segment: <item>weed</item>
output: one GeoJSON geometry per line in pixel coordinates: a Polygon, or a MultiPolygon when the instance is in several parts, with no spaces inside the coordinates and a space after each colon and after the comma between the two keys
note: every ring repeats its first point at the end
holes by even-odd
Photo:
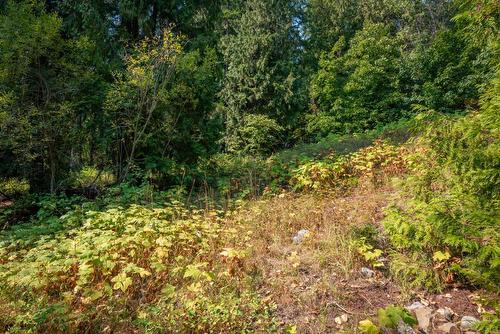
{"type": "Polygon", "coordinates": [[[244,244],[235,239],[239,234],[237,226],[227,227],[218,212],[190,212],[176,203],[160,209],[147,208],[135,205],[125,208],[114,208],[99,212],[70,211],[57,220],[53,218],[44,220],[48,230],[37,238],[33,237],[40,228],[40,222],[25,225],[13,231],[4,232],[0,240],[0,279],[3,283],[0,291],[0,295],[15,312],[1,315],[0,321],[4,331],[12,333],[32,330],[51,333],[89,331],[100,331],[106,328],[116,329],[127,317],[139,328],[161,328],[169,330],[215,332],[221,329],[242,332],[272,327],[272,307],[262,302],[245,281],[243,272],[244,244]],[[59,228],[50,230],[51,221],[59,221],[59,228]]]}

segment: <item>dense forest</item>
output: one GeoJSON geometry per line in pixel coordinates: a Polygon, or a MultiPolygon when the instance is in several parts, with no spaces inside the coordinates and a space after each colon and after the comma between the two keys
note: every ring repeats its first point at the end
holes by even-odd
{"type": "Polygon", "coordinates": [[[0,2],[0,332],[11,333],[439,333],[500,333],[500,1],[492,0],[9,0],[0,2]]]}

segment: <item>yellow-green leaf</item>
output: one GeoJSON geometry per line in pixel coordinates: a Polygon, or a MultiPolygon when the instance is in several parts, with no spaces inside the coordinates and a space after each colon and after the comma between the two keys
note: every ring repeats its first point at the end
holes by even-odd
{"type": "Polygon", "coordinates": [[[447,252],[436,251],[433,255],[433,260],[436,261],[440,262],[441,261],[445,261],[449,259],[450,259],[451,255],[447,252]]]}
{"type": "Polygon", "coordinates": [[[115,283],[113,286],[114,290],[121,289],[124,293],[133,282],[131,278],[127,276],[125,272],[121,272],[121,273],[114,277],[111,281],[115,283]]]}
{"type": "Polygon", "coordinates": [[[362,333],[367,334],[378,334],[380,333],[380,329],[375,325],[374,325],[372,321],[368,319],[366,319],[361,321],[360,321],[358,325],[358,328],[362,333]]]}

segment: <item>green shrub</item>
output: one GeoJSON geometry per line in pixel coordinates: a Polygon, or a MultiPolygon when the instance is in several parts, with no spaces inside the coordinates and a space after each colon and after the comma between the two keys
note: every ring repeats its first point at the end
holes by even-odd
{"type": "Polygon", "coordinates": [[[83,203],[88,202],[85,198],[78,196],[67,196],[64,194],[28,194],[15,200],[12,205],[0,209],[0,223],[4,228],[6,227],[15,225],[19,223],[25,223],[35,221],[40,221],[52,219],[56,219],[62,215],[82,205],[83,203]]]}
{"type": "Polygon", "coordinates": [[[379,309],[377,313],[379,322],[382,326],[389,328],[395,329],[400,322],[403,322],[409,325],[413,325],[417,324],[416,319],[411,315],[409,311],[404,308],[392,305],[390,305],[383,309],[379,309]]]}
{"type": "Polygon", "coordinates": [[[410,159],[410,176],[404,183],[400,201],[388,209],[384,225],[393,244],[399,251],[425,256],[428,262],[433,262],[438,271],[449,269],[455,274],[454,278],[447,275],[447,280],[462,279],[476,285],[495,289],[500,279],[500,234],[498,228],[500,217],[500,116],[500,75],[496,79],[483,97],[480,110],[461,118],[437,118],[431,114],[431,118],[421,118],[427,131],[417,142],[417,149],[410,159]],[[435,260],[435,252],[450,253],[450,260],[445,262],[435,260]]]}
{"type": "MultiPolygon", "coordinates": [[[[390,305],[385,308],[378,309],[377,316],[379,325],[385,328],[392,329],[396,329],[400,323],[403,323],[412,326],[417,324],[417,320],[411,315],[409,311],[404,308],[392,305],[390,305]]],[[[375,325],[370,319],[366,319],[359,322],[358,328],[362,333],[369,334],[376,334],[380,333],[380,328],[375,325]]]]}
{"type": "Polygon", "coordinates": [[[0,179],[0,196],[6,196],[7,198],[18,197],[26,194],[29,192],[30,186],[26,180],[22,180],[17,178],[9,178],[5,179],[0,179]]]}
{"type": "Polygon", "coordinates": [[[233,128],[232,135],[226,138],[228,151],[235,154],[253,154],[262,155],[271,153],[276,148],[280,141],[280,137],[285,129],[274,119],[265,114],[255,114],[249,113],[242,117],[239,121],[237,126],[233,128]]]}
{"type": "Polygon", "coordinates": [[[310,190],[315,191],[327,189],[331,189],[339,185],[338,182],[341,178],[348,176],[347,171],[347,166],[344,159],[340,158],[336,159],[333,155],[328,160],[326,159],[322,161],[313,161],[302,163],[298,168],[293,171],[291,182],[295,190],[310,190]]]}
{"type": "Polygon", "coordinates": [[[241,197],[243,195],[251,195],[250,197],[259,195],[272,180],[271,169],[274,164],[272,160],[263,158],[259,156],[227,154],[217,154],[208,159],[201,160],[197,166],[198,179],[202,184],[204,193],[211,192],[211,196],[220,196],[227,198],[241,197]]]}
{"type": "Polygon", "coordinates": [[[148,208],[136,205],[99,212],[95,211],[72,210],[58,219],[52,218],[17,226],[0,234],[0,301],[7,312],[0,311],[0,330],[9,333],[42,332],[59,333],[100,332],[106,329],[117,331],[126,322],[129,331],[143,330],[150,332],[239,332],[270,331],[273,325],[270,314],[272,307],[262,302],[254,292],[243,274],[244,245],[236,240],[238,233],[237,226],[226,226],[218,212],[189,212],[177,202],[160,209],[148,208]]]}
{"type": "Polygon", "coordinates": [[[427,258],[423,257],[418,254],[412,254],[409,256],[396,252],[390,253],[389,271],[392,277],[401,287],[403,292],[410,294],[416,289],[424,288],[428,291],[432,291],[437,292],[442,291],[443,285],[443,281],[439,273],[434,270],[432,261],[427,258]]]}
{"type": "Polygon", "coordinates": [[[308,161],[301,164],[292,172],[292,177],[290,181],[295,190],[310,190],[314,191],[349,188],[357,183],[359,179],[366,179],[375,185],[379,183],[385,177],[399,174],[404,172],[406,162],[404,156],[404,147],[398,147],[381,140],[376,140],[373,145],[362,149],[349,155],[339,156],[332,154],[325,159],[318,161],[308,161]]]}

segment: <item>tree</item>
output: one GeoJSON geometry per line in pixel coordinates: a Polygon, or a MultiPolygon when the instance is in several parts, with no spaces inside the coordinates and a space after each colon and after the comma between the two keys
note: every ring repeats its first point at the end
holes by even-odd
{"type": "Polygon", "coordinates": [[[103,52],[110,57],[116,57],[120,47],[124,47],[130,42],[136,42],[145,37],[151,37],[161,35],[163,27],[170,26],[175,33],[184,35],[190,42],[186,49],[201,48],[208,46],[213,47],[217,44],[218,28],[221,17],[221,11],[226,0],[120,0],[98,1],[61,0],[59,1],[48,1],[52,10],[56,11],[63,20],[63,29],[70,36],[74,37],[85,35],[94,40],[100,45],[103,52]]]}
{"type": "Polygon", "coordinates": [[[8,164],[0,166],[7,175],[26,177],[32,182],[32,189],[47,189],[55,191],[67,171],[78,163],[80,143],[88,137],[80,131],[85,121],[85,112],[98,102],[100,79],[92,66],[93,44],[84,38],[64,40],[61,33],[61,20],[54,14],[47,13],[42,5],[31,1],[22,2],[8,2],[0,23],[0,105],[1,123],[0,156],[8,164]]]}
{"type": "MultiPolygon", "coordinates": [[[[343,0],[310,0],[305,11],[305,29],[307,36],[307,48],[309,61],[313,62],[319,59],[321,52],[328,50],[342,37],[348,41],[362,26],[363,20],[360,14],[359,5],[359,1],[343,0]]],[[[316,64],[312,64],[314,68],[316,64]]]]}
{"type": "Polygon", "coordinates": [[[406,36],[407,47],[411,48],[422,41],[421,35],[434,34],[444,26],[448,25],[453,13],[450,1],[444,0],[418,1],[405,0],[403,1],[393,0],[309,0],[306,5],[304,28],[306,37],[307,59],[308,65],[315,72],[321,53],[328,50],[342,37],[348,42],[359,30],[363,29],[363,22],[368,21],[387,25],[399,32],[405,32],[406,36]]]}
{"type": "Polygon", "coordinates": [[[347,51],[343,52],[346,47],[345,41],[342,37],[330,52],[322,56],[319,64],[320,68],[312,80],[311,87],[311,97],[313,101],[313,113],[308,116],[308,132],[313,133],[326,134],[330,132],[341,133],[352,133],[374,128],[379,125],[398,120],[403,114],[402,98],[398,91],[398,63],[400,56],[400,42],[396,36],[390,33],[390,26],[366,22],[364,28],[356,34],[349,43],[347,51]]]}
{"type": "MultiPolygon", "coordinates": [[[[182,50],[179,40],[170,30],[166,29],[161,37],[146,38],[141,41],[126,55],[124,60],[126,67],[124,72],[117,74],[112,88],[108,93],[105,106],[113,125],[114,135],[117,145],[116,157],[118,178],[123,181],[127,176],[136,159],[137,151],[147,138],[150,133],[149,129],[156,113],[161,110],[160,105],[165,102],[168,92],[165,87],[174,71],[175,64],[182,50]]],[[[162,115],[159,119],[165,121],[165,117],[173,115],[162,115]]],[[[174,116],[171,126],[175,127],[176,120],[174,116]]]]}
{"type": "Polygon", "coordinates": [[[226,120],[226,131],[225,140],[226,148],[230,151],[236,150],[238,146],[238,130],[243,124],[244,116],[251,114],[261,114],[273,119],[281,125],[289,124],[297,114],[300,109],[300,83],[297,70],[300,52],[298,30],[293,24],[295,7],[293,2],[285,0],[266,1],[262,0],[250,0],[243,6],[241,15],[233,21],[232,32],[222,37],[220,46],[225,65],[225,69],[222,89],[220,93],[222,111],[226,120]]]}

